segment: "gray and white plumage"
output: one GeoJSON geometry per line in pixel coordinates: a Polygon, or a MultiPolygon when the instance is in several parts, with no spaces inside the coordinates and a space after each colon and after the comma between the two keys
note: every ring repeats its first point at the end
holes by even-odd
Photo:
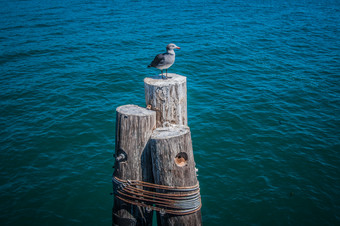
{"type": "Polygon", "coordinates": [[[161,54],[158,54],[150,64],[148,67],[154,67],[161,70],[162,76],[163,78],[163,69],[166,69],[166,79],[167,77],[167,69],[173,65],[175,61],[175,53],[174,49],[179,49],[181,48],[172,43],[171,43],[166,46],[166,52],[161,54]]]}

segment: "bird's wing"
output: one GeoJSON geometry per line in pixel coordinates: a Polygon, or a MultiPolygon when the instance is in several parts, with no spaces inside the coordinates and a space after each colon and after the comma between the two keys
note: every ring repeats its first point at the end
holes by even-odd
{"type": "Polygon", "coordinates": [[[158,54],[151,63],[150,65],[153,67],[159,66],[163,64],[165,60],[164,54],[158,54]]]}

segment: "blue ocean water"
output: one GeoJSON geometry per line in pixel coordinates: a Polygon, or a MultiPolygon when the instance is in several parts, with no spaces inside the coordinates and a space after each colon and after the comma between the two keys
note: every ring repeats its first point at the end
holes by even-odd
{"type": "Polygon", "coordinates": [[[160,73],[155,69],[146,68],[156,54],[165,51],[165,46],[171,41],[182,48],[176,52],[176,63],[168,70],[188,77],[188,114],[200,184],[203,206],[203,225],[339,225],[340,221],[340,31],[340,2],[336,0],[310,0],[280,1],[260,0],[202,1],[108,1],[72,0],[68,1],[0,0],[0,126],[0,225],[111,225],[112,189],[111,180],[114,148],[115,110],[119,105],[132,104],[145,106],[143,78],[160,73]]]}

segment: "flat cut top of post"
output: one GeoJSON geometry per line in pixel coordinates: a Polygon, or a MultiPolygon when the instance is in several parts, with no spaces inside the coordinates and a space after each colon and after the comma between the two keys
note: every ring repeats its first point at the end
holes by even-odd
{"type": "Polygon", "coordinates": [[[168,78],[166,79],[164,79],[160,76],[156,76],[146,77],[144,80],[145,83],[149,85],[156,86],[165,87],[163,86],[168,86],[172,84],[181,84],[186,82],[186,78],[187,77],[172,73],[168,73],[168,78]]]}
{"type": "Polygon", "coordinates": [[[189,127],[185,126],[173,125],[170,127],[158,128],[154,130],[152,134],[151,139],[166,139],[181,136],[186,133],[190,132],[189,127]]]}
{"type": "Polygon", "coordinates": [[[125,105],[117,107],[116,111],[122,113],[120,114],[129,115],[142,116],[146,116],[155,114],[155,111],[149,110],[145,108],[135,105],[125,105]]]}

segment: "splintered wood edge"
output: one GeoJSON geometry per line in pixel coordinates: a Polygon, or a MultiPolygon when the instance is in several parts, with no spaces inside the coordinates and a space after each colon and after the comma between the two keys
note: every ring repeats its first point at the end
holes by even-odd
{"type": "Polygon", "coordinates": [[[127,115],[142,116],[146,116],[155,115],[156,113],[155,111],[149,110],[145,108],[135,105],[125,105],[117,107],[116,111],[122,114],[127,115]]]}
{"type": "Polygon", "coordinates": [[[157,86],[167,86],[175,84],[181,84],[186,82],[186,77],[184,76],[172,73],[168,73],[168,78],[166,79],[161,78],[161,76],[155,76],[147,77],[144,79],[144,83],[148,85],[157,86]]]}
{"type": "Polygon", "coordinates": [[[159,140],[162,139],[166,139],[181,136],[188,133],[190,131],[189,127],[185,126],[181,126],[175,125],[177,126],[172,126],[168,127],[158,128],[154,130],[151,136],[151,139],[159,140]]]}

